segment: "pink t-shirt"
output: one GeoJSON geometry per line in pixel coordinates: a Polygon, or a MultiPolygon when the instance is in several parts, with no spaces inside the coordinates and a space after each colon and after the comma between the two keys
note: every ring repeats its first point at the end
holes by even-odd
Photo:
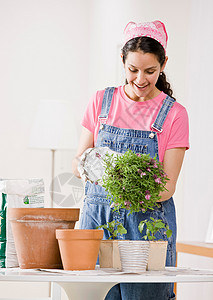
{"type": "MultiPolygon", "coordinates": [[[[150,131],[152,123],[153,124],[163,102],[166,97],[166,94],[162,92],[155,98],[142,102],[137,102],[130,99],[124,92],[124,86],[120,86],[115,89],[106,125],[107,124],[120,128],[134,129],[139,130],[150,131]]],[[[158,142],[159,160],[163,161],[165,150],[178,147],[184,147],[189,148],[189,128],[187,111],[180,103],[175,102],[168,114],[163,126],[163,131],[157,135],[158,137],[158,142]]],[[[81,124],[94,134],[94,146],[96,143],[100,125],[98,118],[101,112],[102,102],[104,90],[96,92],[90,100],[87,107],[81,124]]]]}

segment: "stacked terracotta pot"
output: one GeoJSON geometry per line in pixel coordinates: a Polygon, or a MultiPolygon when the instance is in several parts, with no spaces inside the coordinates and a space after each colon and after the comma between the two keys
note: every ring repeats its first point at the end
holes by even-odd
{"type": "Polygon", "coordinates": [[[76,221],[78,221],[80,209],[78,208],[8,208],[8,217],[11,224],[20,268],[25,269],[33,268],[48,269],[63,268],[66,270],[79,270],[94,269],[98,255],[101,240],[103,237],[103,230],[78,230],[74,229],[76,221]]]}

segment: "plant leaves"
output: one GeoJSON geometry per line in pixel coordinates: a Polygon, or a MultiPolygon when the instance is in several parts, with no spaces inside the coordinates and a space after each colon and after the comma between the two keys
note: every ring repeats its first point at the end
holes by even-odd
{"type": "Polygon", "coordinates": [[[138,228],[140,232],[141,234],[144,228],[145,224],[143,221],[141,221],[138,226],[138,228]]]}
{"type": "Polygon", "coordinates": [[[172,235],[172,230],[170,229],[166,231],[167,238],[170,238],[172,235]]]}

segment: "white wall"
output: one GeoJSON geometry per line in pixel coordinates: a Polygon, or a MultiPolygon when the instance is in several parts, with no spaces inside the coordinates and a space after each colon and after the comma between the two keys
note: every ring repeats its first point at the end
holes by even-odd
{"type": "MultiPolygon", "coordinates": [[[[45,201],[47,206],[50,198],[49,191],[51,176],[51,155],[49,150],[37,150],[28,148],[29,137],[35,113],[40,99],[62,99],[71,101],[76,112],[77,120],[79,124],[83,108],[82,99],[88,99],[88,53],[87,49],[89,40],[89,1],[81,0],[76,1],[64,0],[0,0],[0,102],[1,106],[0,129],[1,146],[0,151],[0,178],[26,178],[35,177],[44,178],[46,189],[45,201]]],[[[44,296],[49,294],[49,284],[22,284],[18,290],[7,285],[0,282],[0,297],[13,296],[26,297],[27,295],[44,296]]],[[[71,159],[65,163],[61,152],[55,156],[61,158],[59,171],[63,172],[71,169],[71,159]]],[[[70,150],[66,157],[73,156],[70,150]]]]}
{"type": "Polygon", "coordinates": [[[88,26],[89,20],[89,1],[82,0],[74,1],[40,0],[36,1],[30,0],[8,1],[0,0],[0,35],[1,39],[0,56],[0,94],[1,108],[0,129],[1,145],[0,150],[1,178],[17,178],[44,177],[47,189],[46,200],[48,204],[51,169],[51,156],[49,150],[37,150],[28,148],[29,137],[36,110],[40,99],[62,99],[71,101],[77,112],[77,120],[79,124],[83,108],[80,104],[83,99],[88,99],[88,55],[87,50],[89,39],[89,30],[88,26]]]}
{"type": "MultiPolygon", "coordinates": [[[[190,118],[190,140],[191,148],[188,155],[185,167],[182,211],[180,212],[181,218],[180,229],[180,239],[191,241],[205,241],[211,212],[213,209],[213,202],[212,187],[213,177],[212,170],[213,166],[212,157],[213,149],[212,132],[213,122],[212,113],[213,107],[211,85],[212,87],[212,75],[213,63],[212,59],[213,47],[212,34],[213,36],[213,19],[212,17],[213,5],[212,1],[208,0],[204,2],[200,0],[191,0],[190,13],[189,40],[187,54],[187,65],[186,69],[187,87],[187,106],[190,118]]],[[[213,289],[213,283],[205,283],[201,284],[180,284],[178,290],[178,296],[182,299],[212,299],[213,289]]],[[[179,254],[179,265],[207,269],[213,269],[213,259],[185,254],[179,254]]]]}
{"type": "MultiPolygon", "coordinates": [[[[119,55],[123,30],[128,21],[146,21],[159,19],[165,22],[169,35],[168,48],[167,52],[169,59],[166,71],[178,101],[188,108],[190,119],[191,148],[187,153],[175,198],[178,220],[178,235],[179,239],[197,240],[201,241],[205,239],[209,215],[212,206],[211,183],[211,156],[213,144],[211,140],[211,111],[212,105],[210,93],[208,88],[211,83],[212,53],[211,31],[213,27],[211,14],[212,8],[211,0],[205,0],[205,7],[200,0],[187,1],[155,0],[61,0],[9,0],[0,0],[0,100],[1,106],[0,129],[1,145],[0,150],[1,178],[15,178],[44,177],[46,187],[46,204],[49,204],[49,188],[51,177],[51,156],[49,150],[37,150],[28,148],[28,141],[33,120],[39,100],[57,98],[70,100],[76,113],[79,131],[79,123],[90,96],[98,89],[123,83],[121,74],[122,67],[119,55]],[[199,115],[199,122],[195,121],[199,115]],[[204,27],[209,29],[204,32],[204,27]]],[[[74,151],[56,151],[56,174],[71,172],[71,161],[74,151]]],[[[178,290],[179,299],[200,299],[199,293],[195,292],[191,298],[192,288],[196,291],[196,285],[185,285],[178,290]]],[[[190,258],[182,256],[179,261],[181,265],[199,265],[212,266],[212,261],[205,261],[201,258],[190,258]]],[[[211,299],[212,288],[202,284],[207,299],[211,299]]]]}

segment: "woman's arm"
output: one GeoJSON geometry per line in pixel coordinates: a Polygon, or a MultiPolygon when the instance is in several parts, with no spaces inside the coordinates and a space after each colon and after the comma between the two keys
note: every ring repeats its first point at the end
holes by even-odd
{"type": "Polygon", "coordinates": [[[94,135],[89,130],[84,127],[83,126],[82,131],[80,137],[80,139],[78,149],[74,159],[73,158],[72,165],[72,171],[75,176],[79,178],[81,178],[77,168],[78,168],[79,158],[83,153],[86,149],[95,147],[94,146],[94,135]]]}
{"type": "Polygon", "coordinates": [[[165,187],[166,187],[168,191],[161,192],[160,194],[161,198],[159,201],[164,201],[169,199],[174,194],[176,187],[176,185],[181,168],[183,161],[186,148],[172,148],[174,149],[169,149],[165,151],[164,159],[163,162],[164,170],[170,180],[168,181],[167,182],[165,187]]]}

